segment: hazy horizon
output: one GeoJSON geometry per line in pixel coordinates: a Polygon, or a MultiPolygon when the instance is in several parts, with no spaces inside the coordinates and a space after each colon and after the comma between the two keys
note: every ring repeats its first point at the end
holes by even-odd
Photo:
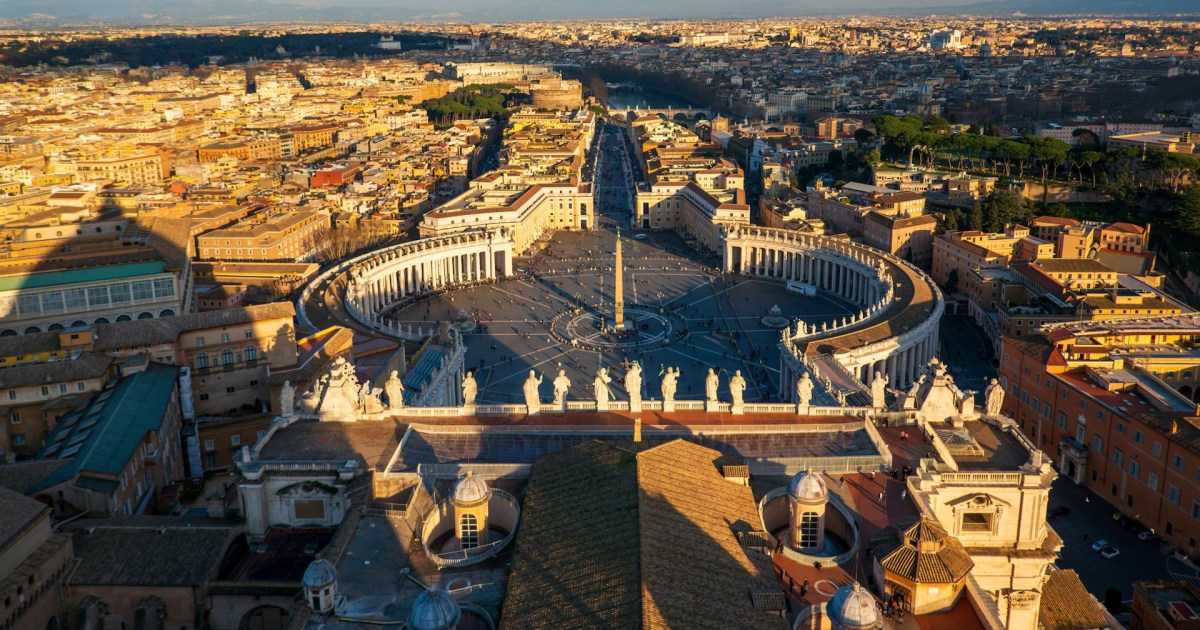
{"type": "Polygon", "coordinates": [[[10,20],[120,22],[178,22],[202,24],[260,21],[460,21],[464,22],[611,19],[700,19],[828,16],[847,15],[1011,15],[1019,12],[1030,16],[1062,14],[1145,15],[1200,14],[1200,7],[1192,0],[1060,0],[1050,3],[1039,0],[849,0],[833,5],[815,0],[801,0],[785,4],[763,0],[748,0],[734,6],[714,0],[670,0],[647,3],[634,0],[614,0],[604,3],[575,0],[548,2],[541,0],[446,0],[433,5],[424,2],[375,0],[0,0],[0,18],[10,20]]]}

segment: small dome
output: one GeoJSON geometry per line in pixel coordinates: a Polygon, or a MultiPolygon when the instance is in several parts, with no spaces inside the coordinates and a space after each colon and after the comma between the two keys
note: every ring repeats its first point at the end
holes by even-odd
{"type": "Polygon", "coordinates": [[[331,584],[336,581],[337,575],[337,571],[332,563],[318,556],[307,568],[302,579],[303,583],[306,588],[322,588],[331,584]]]}
{"type": "Polygon", "coordinates": [[[490,494],[490,490],[486,482],[482,477],[476,476],[469,470],[465,476],[458,479],[454,486],[452,496],[454,502],[461,503],[475,503],[486,499],[490,494]]]}
{"type": "Polygon", "coordinates": [[[461,615],[461,610],[457,603],[451,599],[447,591],[434,587],[427,590],[416,598],[407,620],[407,626],[412,630],[453,630],[457,625],[461,615]]]}
{"type": "Polygon", "coordinates": [[[839,627],[849,630],[875,630],[881,626],[875,600],[868,591],[861,589],[860,584],[856,583],[838,589],[826,605],[826,610],[831,620],[837,623],[839,627]]]}
{"type": "Polygon", "coordinates": [[[803,473],[799,473],[793,478],[788,487],[788,495],[794,499],[810,501],[827,500],[828,495],[825,483],[819,474],[814,474],[810,469],[803,473]]]}

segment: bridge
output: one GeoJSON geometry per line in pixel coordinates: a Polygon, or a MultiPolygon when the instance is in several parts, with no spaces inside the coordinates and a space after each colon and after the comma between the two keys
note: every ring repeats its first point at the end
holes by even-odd
{"type": "Polygon", "coordinates": [[[636,107],[632,108],[618,109],[612,108],[608,109],[611,116],[622,115],[629,119],[648,115],[652,116],[657,115],[664,115],[668,120],[673,119],[675,115],[682,113],[691,118],[699,116],[710,119],[714,116],[709,108],[699,108],[695,107],[685,108],[641,108],[636,107]]]}

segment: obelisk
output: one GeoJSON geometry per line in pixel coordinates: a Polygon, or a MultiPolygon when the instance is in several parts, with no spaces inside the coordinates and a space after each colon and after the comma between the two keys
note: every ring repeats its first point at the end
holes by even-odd
{"type": "Polygon", "coordinates": [[[616,241],[614,270],[615,272],[615,280],[614,285],[615,289],[614,306],[614,328],[620,330],[624,329],[623,275],[622,260],[622,246],[620,238],[620,232],[618,226],[616,241]]]}

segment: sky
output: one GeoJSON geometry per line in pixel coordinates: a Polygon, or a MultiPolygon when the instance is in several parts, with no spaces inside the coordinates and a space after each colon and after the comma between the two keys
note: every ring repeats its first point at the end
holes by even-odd
{"type": "Polygon", "coordinates": [[[735,3],[724,0],[289,0],[0,0],[0,18],[25,19],[33,17],[97,21],[168,21],[205,22],[303,20],[347,20],[354,21],[423,19],[430,20],[453,19],[465,21],[516,21],[542,19],[749,17],[849,14],[895,14],[966,13],[994,15],[1064,13],[1200,13],[1200,0],[837,0],[739,0],[735,3]]]}

